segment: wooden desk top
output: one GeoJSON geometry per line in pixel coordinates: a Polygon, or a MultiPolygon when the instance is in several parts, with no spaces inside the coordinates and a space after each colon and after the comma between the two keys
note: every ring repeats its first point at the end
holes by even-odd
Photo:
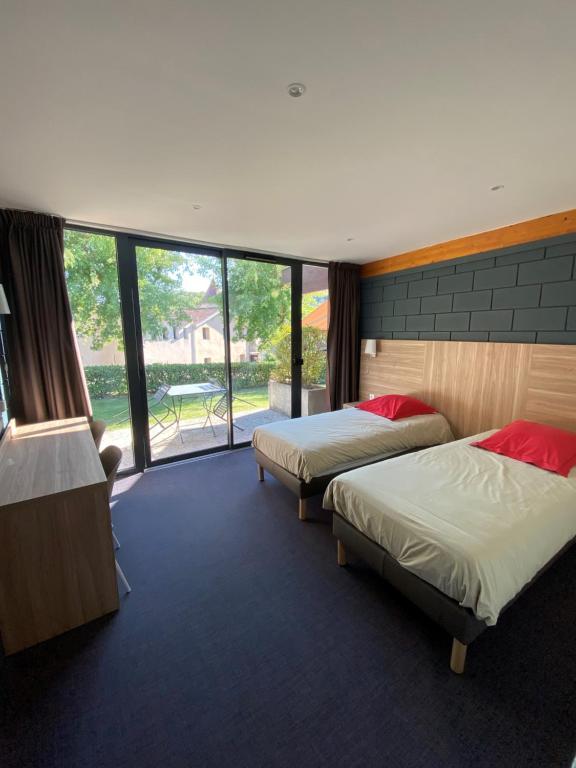
{"type": "Polygon", "coordinates": [[[96,484],[106,483],[106,479],[86,417],[82,417],[14,427],[12,421],[0,443],[0,507],[96,484]]]}

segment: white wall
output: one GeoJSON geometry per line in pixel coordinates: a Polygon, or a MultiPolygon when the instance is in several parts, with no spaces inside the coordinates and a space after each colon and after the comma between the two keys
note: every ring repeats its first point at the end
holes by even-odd
{"type": "MultiPolygon", "coordinates": [[[[205,325],[195,329],[190,328],[180,333],[179,338],[164,340],[144,340],[144,359],[146,364],[159,363],[174,363],[178,364],[203,363],[205,358],[210,358],[213,363],[225,363],[225,350],[222,318],[218,315],[209,320],[205,325]],[[202,331],[203,326],[210,329],[210,339],[204,340],[202,331]]],[[[80,337],[78,341],[83,365],[123,365],[125,361],[124,351],[119,349],[115,343],[106,344],[101,350],[91,350],[89,340],[80,337]]],[[[231,343],[231,362],[240,362],[242,354],[248,362],[251,354],[258,351],[258,344],[241,341],[231,343]]]]}

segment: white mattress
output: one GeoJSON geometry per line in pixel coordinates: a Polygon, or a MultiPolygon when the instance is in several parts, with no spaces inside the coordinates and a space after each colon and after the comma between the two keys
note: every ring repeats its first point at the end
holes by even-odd
{"type": "Polygon", "coordinates": [[[343,410],[277,422],[256,428],[253,435],[253,445],[273,461],[299,478],[309,482],[312,478],[344,470],[415,448],[443,443],[454,439],[448,423],[441,414],[432,414],[393,421],[356,408],[348,408],[343,410]]]}
{"type": "Polygon", "coordinates": [[[332,481],[325,494],[324,507],[335,510],[369,538],[383,547],[404,567],[472,611],[489,625],[495,624],[502,609],[566,543],[576,536],[576,467],[566,478],[524,463],[469,446],[469,442],[489,436],[490,432],[348,472],[332,481]]]}

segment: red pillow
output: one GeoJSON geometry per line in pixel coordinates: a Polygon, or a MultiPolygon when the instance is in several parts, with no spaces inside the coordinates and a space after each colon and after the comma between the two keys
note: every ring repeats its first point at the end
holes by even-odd
{"type": "Polygon", "coordinates": [[[412,416],[437,413],[436,410],[418,399],[412,397],[401,395],[385,395],[360,403],[355,407],[392,420],[398,420],[412,416]]]}
{"type": "Polygon", "coordinates": [[[535,465],[543,469],[548,470],[566,477],[569,473],[572,467],[576,465],[576,433],[571,432],[542,424],[523,420],[513,422],[489,437],[471,445],[527,463],[535,465]]]}

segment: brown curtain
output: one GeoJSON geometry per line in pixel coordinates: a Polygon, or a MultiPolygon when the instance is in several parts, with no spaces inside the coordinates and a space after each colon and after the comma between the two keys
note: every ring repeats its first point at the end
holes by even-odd
{"type": "Polygon", "coordinates": [[[353,264],[330,262],[328,273],[330,313],[327,344],[328,364],[328,386],[332,411],[342,407],[343,403],[357,401],[359,393],[360,340],[359,335],[360,293],[360,267],[353,264]]]}
{"type": "Polygon", "coordinates": [[[6,318],[7,351],[10,386],[10,416],[24,423],[29,423],[91,414],[90,405],[78,352],[64,276],[63,220],[55,216],[12,210],[0,210],[0,282],[4,285],[11,312],[6,318]]]}

